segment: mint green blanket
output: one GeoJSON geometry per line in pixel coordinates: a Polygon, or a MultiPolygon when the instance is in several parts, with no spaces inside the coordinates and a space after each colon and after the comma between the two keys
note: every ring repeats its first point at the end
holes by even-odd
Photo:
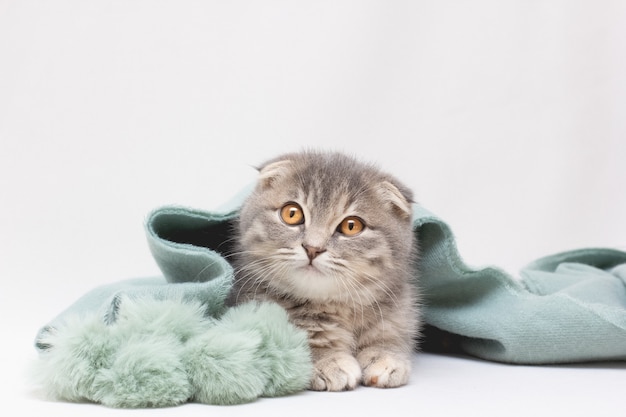
{"type": "MultiPolygon", "coordinates": [[[[114,407],[168,406],[193,401],[217,404],[236,404],[264,396],[286,395],[306,388],[311,365],[305,335],[289,323],[285,313],[267,305],[228,309],[223,306],[234,272],[228,260],[232,242],[231,232],[240,198],[221,211],[205,211],[173,206],[157,208],[145,220],[148,245],[164,276],[119,282],[92,290],[40,330],[35,341],[40,354],[38,373],[41,385],[55,398],[72,401],[90,400],[114,407]]],[[[472,269],[461,260],[450,228],[441,220],[417,204],[414,208],[414,229],[420,243],[421,256],[416,266],[425,300],[424,315],[427,326],[425,346],[442,351],[452,348],[483,359],[515,364],[544,364],[620,360],[626,359],[626,253],[609,249],[586,249],[549,256],[527,266],[517,280],[498,268],[472,269]]]]}
{"type": "Polygon", "coordinates": [[[515,279],[498,268],[472,269],[463,262],[457,250],[452,232],[447,224],[421,207],[416,207],[414,227],[421,242],[422,256],[419,265],[421,284],[426,297],[425,320],[431,326],[449,333],[451,340],[464,352],[487,360],[520,364],[546,364],[618,360],[626,360],[626,252],[609,249],[583,249],[552,255],[536,261],[521,271],[521,279],[515,279]]]}

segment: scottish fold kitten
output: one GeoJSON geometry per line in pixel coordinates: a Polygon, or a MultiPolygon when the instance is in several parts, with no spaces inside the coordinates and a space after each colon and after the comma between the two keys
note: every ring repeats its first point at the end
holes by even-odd
{"type": "Polygon", "coordinates": [[[412,193],[394,178],[371,166],[339,153],[305,152],[284,155],[262,165],[256,188],[241,208],[239,220],[235,282],[227,301],[229,306],[253,300],[273,301],[284,307],[293,323],[308,332],[314,367],[310,388],[314,390],[340,391],[353,389],[359,384],[380,387],[395,387],[408,383],[411,367],[411,356],[420,325],[413,265],[416,244],[411,226],[412,208],[412,193]]]}

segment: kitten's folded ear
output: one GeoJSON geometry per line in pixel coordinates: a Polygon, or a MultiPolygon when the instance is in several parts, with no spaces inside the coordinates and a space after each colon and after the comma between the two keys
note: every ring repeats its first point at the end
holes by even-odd
{"type": "Polygon", "coordinates": [[[270,188],[278,179],[287,175],[291,169],[292,165],[293,164],[291,160],[278,160],[280,161],[271,162],[259,168],[259,173],[260,173],[258,181],[261,188],[264,189],[270,188]]]}
{"type": "Polygon", "coordinates": [[[402,186],[398,186],[389,181],[382,181],[379,186],[379,193],[384,202],[391,207],[392,210],[400,217],[404,219],[412,217],[412,209],[411,205],[413,202],[412,194],[410,190],[402,186]]]}

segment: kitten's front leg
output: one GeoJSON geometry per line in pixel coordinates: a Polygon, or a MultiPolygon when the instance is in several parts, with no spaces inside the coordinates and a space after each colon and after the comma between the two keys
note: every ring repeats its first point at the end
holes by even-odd
{"type": "Polygon", "coordinates": [[[362,375],[361,367],[353,354],[354,336],[348,331],[337,325],[335,321],[327,318],[324,320],[317,320],[309,324],[309,339],[314,365],[314,370],[310,385],[310,389],[318,391],[339,391],[352,390],[360,383],[362,375]]]}
{"type": "Polygon", "coordinates": [[[314,369],[310,384],[310,389],[318,391],[340,391],[351,390],[357,387],[361,381],[362,373],[361,367],[354,356],[355,337],[352,331],[345,328],[340,317],[335,310],[330,313],[314,305],[308,304],[296,306],[287,309],[293,323],[298,327],[307,331],[311,350],[314,369]]]}
{"type": "Polygon", "coordinates": [[[314,365],[314,373],[311,382],[310,389],[318,391],[339,391],[352,390],[360,383],[362,375],[361,367],[355,357],[351,353],[340,351],[335,351],[327,349],[313,349],[314,365]]]}

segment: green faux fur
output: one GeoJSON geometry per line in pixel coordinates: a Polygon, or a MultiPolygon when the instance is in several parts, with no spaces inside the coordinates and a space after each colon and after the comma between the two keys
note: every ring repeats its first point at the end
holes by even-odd
{"type": "Polygon", "coordinates": [[[229,309],[219,320],[205,316],[206,307],[197,301],[184,301],[144,299],[129,299],[121,299],[116,322],[108,325],[95,313],[69,318],[39,339],[40,344],[47,346],[36,365],[35,374],[39,383],[53,398],[69,401],[91,401],[118,408],[161,407],[177,405],[189,401],[194,401],[211,404],[237,404],[251,401],[260,396],[284,395],[305,389],[309,382],[311,367],[306,334],[289,324],[285,310],[276,305],[267,303],[259,304],[252,303],[229,309]]]}

